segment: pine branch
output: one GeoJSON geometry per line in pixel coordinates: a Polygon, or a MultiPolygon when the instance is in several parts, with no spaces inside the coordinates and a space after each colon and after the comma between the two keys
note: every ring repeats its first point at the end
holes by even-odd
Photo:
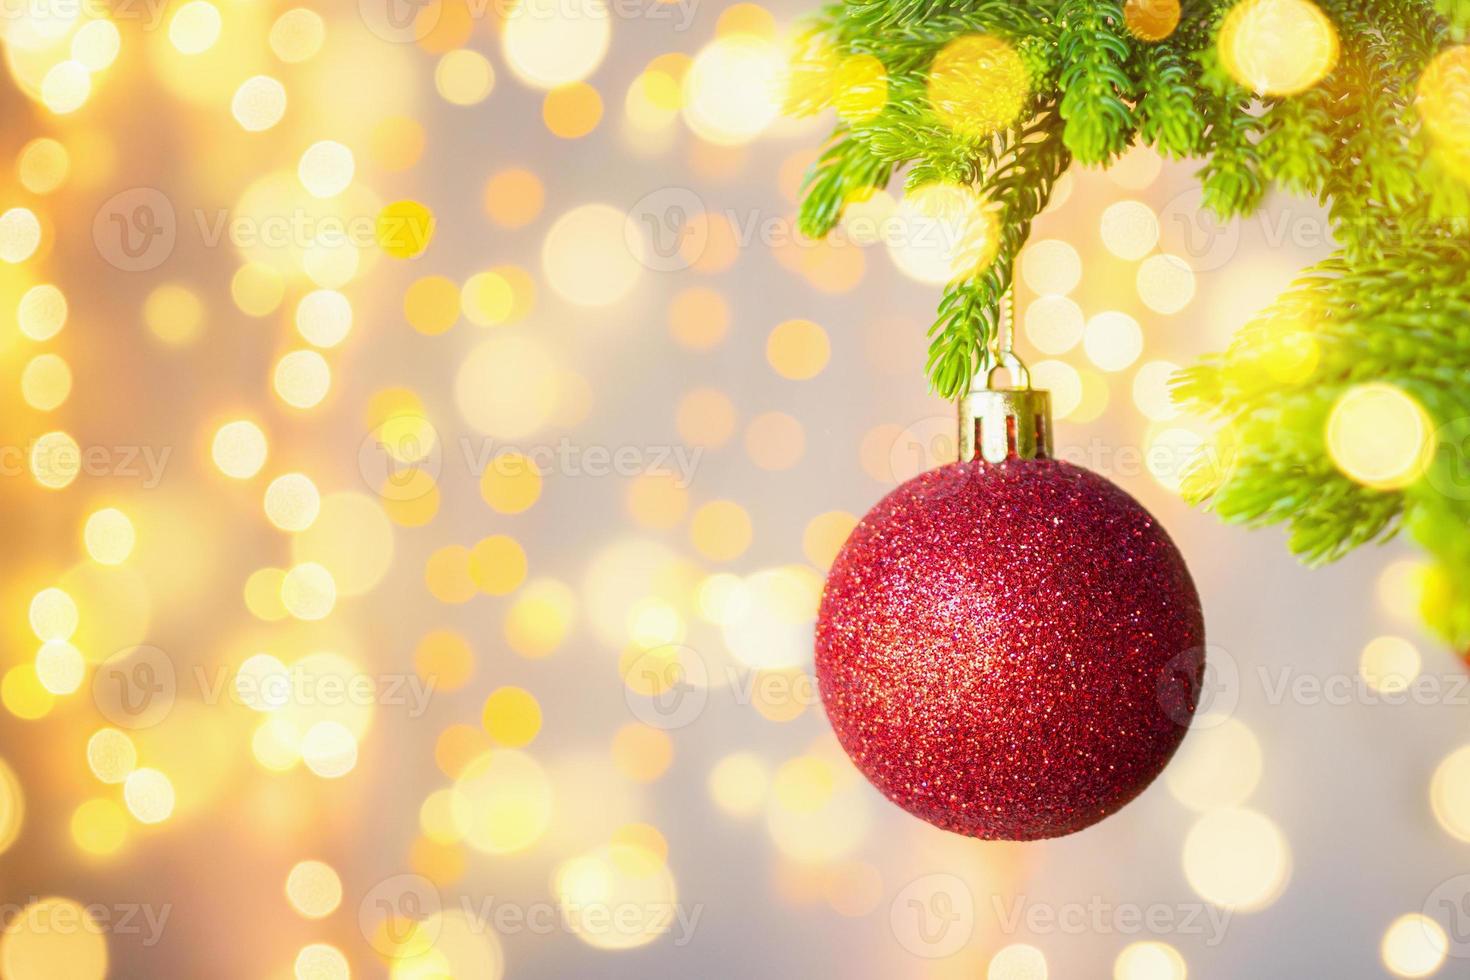
{"type": "Polygon", "coordinates": [[[1129,144],[1135,123],[1131,102],[1135,96],[1134,84],[1123,67],[1130,57],[1130,46],[1123,19],[1122,5],[1114,0],[1064,0],[1060,14],[1061,32],[1058,43],[1061,62],[1060,84],[1063,92],[1059,113],[1066,124],[1065,139],[1070,152],[1083,164],[1104,164],[1122,152],[1129,144]]]}

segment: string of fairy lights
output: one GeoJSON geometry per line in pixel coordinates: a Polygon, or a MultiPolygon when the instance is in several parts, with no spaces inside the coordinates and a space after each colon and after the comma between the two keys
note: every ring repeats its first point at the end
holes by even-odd
{"type": "MultiPolygon", "coordinates": [[[[543,307],[610,308],[651,294],[653,259],[628,232],[628,214],[587,188],[557,187],[524,160],[486,174],[475,220],[538,244],[539,266],[499,263],[461,276],[433,250],[438,216],[422,203],[378,193],[426,166],[437,103],[482,120],[503,85],[537,91],[546,135],[568,142],[615,130],[630,157],[680,153],[693,178],[727,183],[746,173],[752,143],[815,132],[780,115],[789,86],[828,86],[838,116],[860,122],[887,104],[887,71],[876,57],[803,49],[791,71],[791,28],[756,3],[736,3],[690,31],[692,50],[660,52],[628,79],[601,76],[617,26],[602,0],[522,0],[501,17],[462,0],[435,0],[409,25],[277,2],[190,0],[163,5],[154,24],[89,4],[21,7],[0,26],[10,80],[41,113],[0,188],[0,301],[16,311],[0,353],[16,370],[17,413],[5,437],[27,447],[28,508],[67,508],[89,487],[83,418],[69,417],[80,346],[103,343],[93,323],[72,322],[67,294],[85,289],[56,232],[71,196],[98,201],[113,193],[124,131],[108,128],[123,92],[163,93],[200,150],[190,180],[227,200],[236,232],[292,215],[300,235],[239,234],[211,257],[228,289],[153,273],[139,310],[117,311],[149,339],[149,357],[187,359],[207,347],[224,311],[276,329],[261,403],[199,403],[201,471],[173,495],[92,498],[65,509],[78,531],[54,576],[24,580],[14,647],[34,653],[4,666],[0,703],[19,723],[77,730],[87,783],[69,782],[70,812],[38,814],[17,770],[0,762],[0,851],[38,820],[64,821],[78,863],[103,865],[223,807],[247,780],[299,774],[340,786],[373,762],[381,709],[369,699],[327,704],[298,692],[356,683],[379,667],[354,650],[354,610],[428,541],[412,580],[426,599],[411,668],[439,694],[485,690],[480,716],[443,719],[432,746],[436,785],[419,800],[402,868],[439,889],[472,888],[472,862],[538,861],[570,935],[608,952],[661,942],[680,897],[679,856],[639,802],[682,761],[677,733],[634,718],[567,758],[543,749],[544,702],[530,687],[498,683],[477,643],[439,618],[443,609],[493,604],[501,624],[493,642],[529,664],[612,649],[629,698],[656,698],[696,673],[687,650],[698,645],[712,690],[738,670],[754,674],[749,708],[775,726],[820,710],[800,697],[823,573],[857,519],[843,510],[809,515],[788,564],[750,568],[763,510],[660,471],[630,477],[619,503],[625,533],[597,544],[579,569],[548,568],[522,524],[557,476],[528,452],[505,451],[484,468],[476,490],[496,529],[471,541],[436,520],[446,502],[433,461],[456,426],[511,444],[583,425],[600,397],[584,365],[531,328],[543,307]],[[159,723],[132,729],[106,708],[73,710],[114,655],[146,644],[151,626],[187,600],[246,617],[251,641],[227,646],[229,702],[207,706],[181,696],[159,723]],[[188,558],[165,512],[214,493],[279,533],[281,561],[257,567],[188,558]],[[374,331],[396,329],[439,359],[458,419],[435,418],[435,399],[400,383],[349,401],[344,352],[371,352],[374,331]],[[372,490],[307,461],[313,426],[346,416],[369,437],[372,490]],[[353,298],[375,279],[389,280],[400,303],[386,322],[353,298]],[[645,911],[610,930],[587,911],[611,905],[645,911]],[[200,109],[230,131],[191,128],[200,109]],[[463,357],[446,344],[472,335],[463,357]]],[[[1164,161],[1140,148],[1105,174],[1066,176],[1019,263],[1032,373],[1063,419],[1086,425],[1126,402],[1160,492],[1177,490],[1181,463],[1209,434],[1174,408],[1166,386],[1176,363],[1153,354],[1140,317],[1163,323],[1191,308],[1202,284],[1152,202],[1164,161]],[[1126,274],[1083,277],[1098,262],[1126,274]]],[[[710,805],[770,843],[774,900],[844,918],[876,917],[913,867],[868,848],[880,809],[828,736],[781,757],[737,747],[699,773],[710,805]]],[[[1261,739],[1243,719],[1207,718],[1164,776],[1169,796],[1193,816],[1179,859],[1188,886],[1203,900],[1244,913],[1270,908],[1291,880],[1291,844],[1278,822],[1251,805],[1265,771],[1261,739]]],[[[793,234],[768,247],[781,269],[820,294],[849,294],[879,274],[884,253],[899,276],[936,287],[994,256],[995,216],[972,188],[934,183],[905,193],[879,188],[850,203],[837,235],[818,243],[793,234]]],[[[358,945],[338,939],[361,905],[350,874],[310,850],[305,833],[280,881],[281,901],[321,937],[272,952],[280,977],[335,980],[385,969],[396,978],[514,973],[500,938],[452,906],[400,928],[390,912],[366,923],[358,945]]],[[[766,366],[785,385],[816,383],[852,337],[800,316],[739,329],[739,303],[721,283],[747,252],[734,218],[714,210],[692,215],[663,305],[663,339],[692,363],[712,359],[756,331],[766,366]]],[[[1338,57],[1333,25],[1309,0],[1245,0],[1228,18],[1219,43],[1225,68],[1261,94],[1291,94],[1320,81],[1338,57]]],[[[670,396],[681,443],[775,474],[797,470],[811,448],[802,418],[699,379],[670,396]]],[[[1393,385],[1362,385],[1332,410],[1328,443],[1341,470],[1368,486],[1401,487],[1423,472],[1433,439],[1423,408],[1393,385]]],[[[91,915],[82,896],[35,899],[0,933],[0,974],[11,980],[104,977],[117,957],[100,927],[59,932],[45,923],[91,915]]],[[[938,115],[961,129],[1012,118],[1026,95],[1022,62],[1003,40],[961,37],[935,60],[927,90],[938,115]]],[[[1428,976],[1444,964],[1449,939],[1434,920],[1409,912],[1383,927],[1381,961],[1396,976],[1428,976]]],[[[949,961],[955,974],[1010,980],[1048,976],[1047,951],[1011,936],[989,936],[949,961]]],[[[1429,807],[1446,834],[1470,842],[1470,745],[1447,755],[1429,785],[1429,807]]],[[[1424,668],[1411,640],[1381,635],[1363,647],[1358,673],[1373,691],[1402,692],[1424,668]]],[[[1112,970],[1117,980],[1183,980],[1189,969],[1177,945],[1151,940],[1120,944],[1112,970]]],[[[1420,111],[1448,148],[1463,144],[1451,78],[1465,64],[1463,47],[1427,78],[1420,111]]],[[[896,457],[911,429],[883,421],[850,447],[877,490],[909,475],[896,457]]],[[[1396,561],[1379,581],[1384,609],[1411,623],[1421,568],[1396,561]]],[[[1179,20],[1175,1],[1128,2],[1128,25],[1143,38],[1165,37],[1179,20]]],[[[893,363],[900,327],[879,322],[860,341],[875,370],[893,363]]],[[[791,209],[814,151],[789,152],[774,179],[791,209]]],[[[976,890],[1019,881],[1021,860],[1008,851],[974,874],[976,890]]],[[[1309,372],[1313,352],[1291,349],[1278,369],[1309,372]]],[[[924,839],[928,853],[955,856],[964,844],[924,839]]]]}

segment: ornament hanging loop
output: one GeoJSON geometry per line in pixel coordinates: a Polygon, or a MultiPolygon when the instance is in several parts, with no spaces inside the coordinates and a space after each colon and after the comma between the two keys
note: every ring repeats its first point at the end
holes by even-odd
{"type": "Polygon", "coordinates": [[[1049,391],[1032,388],[1029,370],[1013,349],[1014,327],[1013,285],[1003,296],[998,311],[995,349],[988,352],[991,365],[985,376],[984,387],[972,388],[959,402],[958,437],[959,461],[969,462],[979,458],[990,464],[1000,464],[1011,458],[1030,459],[1053,455],[1053,441],[1049,391]],[[1009,385],[1000,387],[997,376],[1002,370],[1010,374],[1009,385]]]}

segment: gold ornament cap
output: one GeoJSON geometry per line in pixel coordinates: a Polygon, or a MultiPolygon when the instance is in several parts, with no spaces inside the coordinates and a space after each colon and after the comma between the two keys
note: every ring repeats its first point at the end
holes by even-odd
{"type": "Polygon", "coordinates": [[[973,389],[959,401],[958,437],[959,461],[969,462],[981,457],[990,464],[999,464],[1011,458],[1026,459],[1051,456],[1053,452],[1052,414],[1049,391],[1031,388],[1029,370],[1011,350],[1003,350],[996,357],[996,363],[987,374],[984,388],[973,389]],[[996,384],[997,374],[1003,370],[1010,372],[1010,386],[1001,387],[996,384]]]}

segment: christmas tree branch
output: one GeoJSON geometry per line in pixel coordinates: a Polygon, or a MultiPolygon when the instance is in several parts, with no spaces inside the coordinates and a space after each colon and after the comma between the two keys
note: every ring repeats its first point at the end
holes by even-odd
{"type": "MultiPolygon", "coordinates": [[[[945,397],[962,393],[988,365],[988,349],[1017,255],[1055,182],[1073,161],[1104,167],[1135,143],[1150,145],[1167,157],[1203,157],[1199,175],[1206,205],[1225,218],[1253,212],[1273,187],[1324,203],[1340,252],[1304,273],[1279,301],[1240,331],[1229,351],[1205,359],[1178,378],[1178,396],[1222,424],[1213,452],[1192,471],[1186,491],[1229,522],[1287,525],[1291,548],[1310,561],[1326,561],[1404,528],[1435,560],[1425,605],[1430,621],[1461,648],[1470,647],[1470,482],[1461,423],[1470,414],[1470,234],[1470,122],[1451,95],[1429,110],[1454,114],[1430,133],[1421,88],[1427,65],[1470,29],[1470,0],[1320,0],[1316,8],[1330,21],[1335,58],[1317,78],[1285,95],[1260,96],[1227,69],[1220,37],[1240,5],[1234,0],[1183,0],[1177,24],[1156,34],[1137,30],[1120,0],[980,0],[851,0],[828,8],[817,30],[831,57],[876,56],[888,72],[888,100],[880,112],[839,128],[808,182],[801,227],[814,236],[832,228],[845,205],[902,172],[909,190],[938,182],[972,185],[995,212],[1000,228],[993,261],[947,285],[930,336],[931,386],[945,397]],[[1366,486],[1343,475],[1326,440],[1327,423],[1344,392],[1371,381],[1391,385],[1421,405],[1438,437],[1425,474],[1403,486],[1366,486]],[[937,113],[928,92],[930,66],[947,44],[976,33],[1009,43],[1026,69],[1029,96],[1021,115],[995,132],[979,133],[937,113]]],[[[833,101],[829,92],[801,106],[810,112],[833,101]]],[[[1468,51],[1449,84],[1470,70],[1468,51]]]]}

